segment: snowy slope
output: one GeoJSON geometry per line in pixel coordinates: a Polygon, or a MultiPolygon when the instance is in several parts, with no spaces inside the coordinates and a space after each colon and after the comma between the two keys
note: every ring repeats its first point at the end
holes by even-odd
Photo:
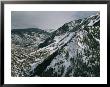
{"type": "MultiPolygon", "coordinates": [[[[75,20],[68,23],[66,23],[58,29],[50,34],[51,35],[42,33],[41,34],[39,37],[34,36],[36,37],[34,38],[40,38],[31,42],[35,43],[33,47],[33,44],[27,44],[30,46],[26,47],[23,47],[21,43],[18,47],[16,44],[13,44],[12,47],[12,73],[11,71],[12,76],[37,76],[46,77],[44,76],[51,77],[60,77],[69,76],[67,77],[74,76],[96,76],[100,76],[100,48],[100,15],[99,14],[95,15],[94,15],[87,18],[75,20]],[[47,39],[46,36],[42,37],[44,36],[42,35],[47,35],[47,39]],[[43,42],[41,39],[41,38],[43,37],[43,42]]],[[[22,42],[21,36],[18,35],[14,33],[15,37],[16,38],[12,39],[13,42],[17,41],[22,42]]],[[[31,35],[30,39],[33,40],[33,38],[31,35]]],[[[27,38],[26,35],[22,34],[27,38]]],[[[13,38],[13,34],[12,37],[13,38]]]]}
{"type": "Polygon", "coordinates": [[[61,50],[60,48],[58,55],[55,57],[53,59],[50,64],[45,70],[42,74],[41,76],[74,76],[97,76],[101,75],[99,73],[100,69],[99,68],[100,64],[99,59],[99,42],[100,40],[99,35],[100,37],[99,30],[99,25],[94,26],[94,24],[95,24],[100,21],[99,15],[95,15],[97,16],[92,16],[81,21],[80,19],[79,23],[71,22],[67,24],[70,32],[68,36],[67,37],[69,38],[66,38],[64,33],[54,37],[55,41],[59,43],[57,44],[63,43],[67,43],[61,50]],[[74,28],[78,26],[80,26],[76,31],[72,32],[74,28]],[[64,37],[64,39],[63,40],[59,40],[62,39],[62,38],[64,37]],[[90,69],[91,69],[91,71],[87,71],[90,69]],[[87,39],[87,41],[84,40],[87,39]],[[90,43],[85,43],[88,42],[90,43]],[[94,70],[97,69],[96,71],[94,70]],[[85,25],[84,23],[85,21],[85,25]],[[84,68],[84,72],[83,70],[84,68]],[[93,40],[93,43],[92,42],[93,40]],[[92,46],[93,45],[93,48],[92,46]],[[96,53],[98,54],[95,54],[96,53]]]}
{"type": "Polygon", "coordinates": [[[50,33],[47,32],[43,30],[36,28],[30,28],[26,29],[12,29],[11,33],[12,31],[11,39],[12,37],[12,43],[23,47],[27,47],[31,45],[31,46],[34,45],[32,46],[37,47],[39,44],[44,42],[46,38],[48,38],[50,34],[50,33]]]}

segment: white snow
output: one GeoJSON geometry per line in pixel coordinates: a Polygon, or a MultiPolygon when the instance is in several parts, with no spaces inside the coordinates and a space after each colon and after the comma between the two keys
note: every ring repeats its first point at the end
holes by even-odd
{"type": "Polygon", "coordinates": [[[21,59],[23,60],[19,60],[17,61],[22,62],[27,59],[21,59]]]}
{"type": "Polygon", "coordinates": [[[54,38],[56,44],[57,43],[61,40],[66,36],[67,36],[68,33],[66,33],[59,36],[55,36],[54,38]]]}
{"type": "Polygon", "coordinates": [[[63,40],[58,43],[59,48],[60,47],[64,45],[66,43],[74,36],[74,32],[70,33],[63,39],[63,40]]]}
{"type": "Polygon", "coordinates": [[[82,30],[84,27],[84,25],[82,25],[82,30]]]}
{"type": "Polygon", "coordinates": [[[97,41],[100,42],[100,40],[96,38],[93,38],[97,41]]]}
{"type": "Polygon", "coordinates": [[[93,38],[98,42],[100,42],[100,40],[96,38],[92,35],[93,38]]]}
{"type": "Polygon", "coordinates": [[[89,26],[93,26],[94,22],[92,19],[88,25],[89,26]]]}
{"type": "Polygon", "coordinates": [[[83,62],[87,64],[88,61],[86,56],[83,56],[83,58],[82,56],[83,62]]]}
{"type": "Polygon", "coordinates": [[[34,63],[30,64],[31,68],[32,71],[37,67],[38,63],[34,63]]]}

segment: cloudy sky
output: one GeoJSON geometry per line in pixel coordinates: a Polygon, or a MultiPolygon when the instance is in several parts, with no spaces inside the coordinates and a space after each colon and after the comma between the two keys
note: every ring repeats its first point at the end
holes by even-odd
{"type": "Polygon", "coordinates": [[[97,13],[96,11],[81,11],[83,12],[79,11],[12,11],[11,14],[11,25],[12,29],[20,28],[18,29],[27,28],[37,28],[35,27],[42,29],[49,30],[53,29],[57,29],[63,25],[63,24],[74,20],[80,18],[89,17],[87,16],[93,15],[97,13]]]}

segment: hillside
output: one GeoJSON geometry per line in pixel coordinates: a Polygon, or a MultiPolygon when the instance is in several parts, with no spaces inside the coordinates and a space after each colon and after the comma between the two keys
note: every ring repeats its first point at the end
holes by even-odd
{"type": "Polygon", "coordinates": [[[30,77],[32,76],[49,77],[93,77],[100,76],[100,18],[99,14],[95,14],[97,15],[93,15],[87,18],[75,20],[68,23],[66,23],[55,31],[50,33],[42,31],[35,31],[35,29],[31,30],[27,29],[28,30],[24,30],[20,29],[12,31],[12,51],[11,55],[12,57],[11,70],[12,68],[11,75],[13,76],[17,76],[30,77]]]}

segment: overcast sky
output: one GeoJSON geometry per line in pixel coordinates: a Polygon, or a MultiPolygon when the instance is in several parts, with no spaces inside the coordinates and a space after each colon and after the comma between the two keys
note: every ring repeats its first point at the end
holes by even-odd
{"type": "Polygon", "coordinates": [[[12,11],[11,14],[11,23],[12,29],[18,28],[22,29],[23,28],[36,28],[36,27],[38,28],[47,30],[48,28],[48,30],[51,29],[49,30],[53,29],[57,29],[63,25],[63,24],[74,20],[80,18],[89,17],[87,16],[93,15],[97,13],[96,11],[81,11],[83,12],[79,11],[12,11]]]}

